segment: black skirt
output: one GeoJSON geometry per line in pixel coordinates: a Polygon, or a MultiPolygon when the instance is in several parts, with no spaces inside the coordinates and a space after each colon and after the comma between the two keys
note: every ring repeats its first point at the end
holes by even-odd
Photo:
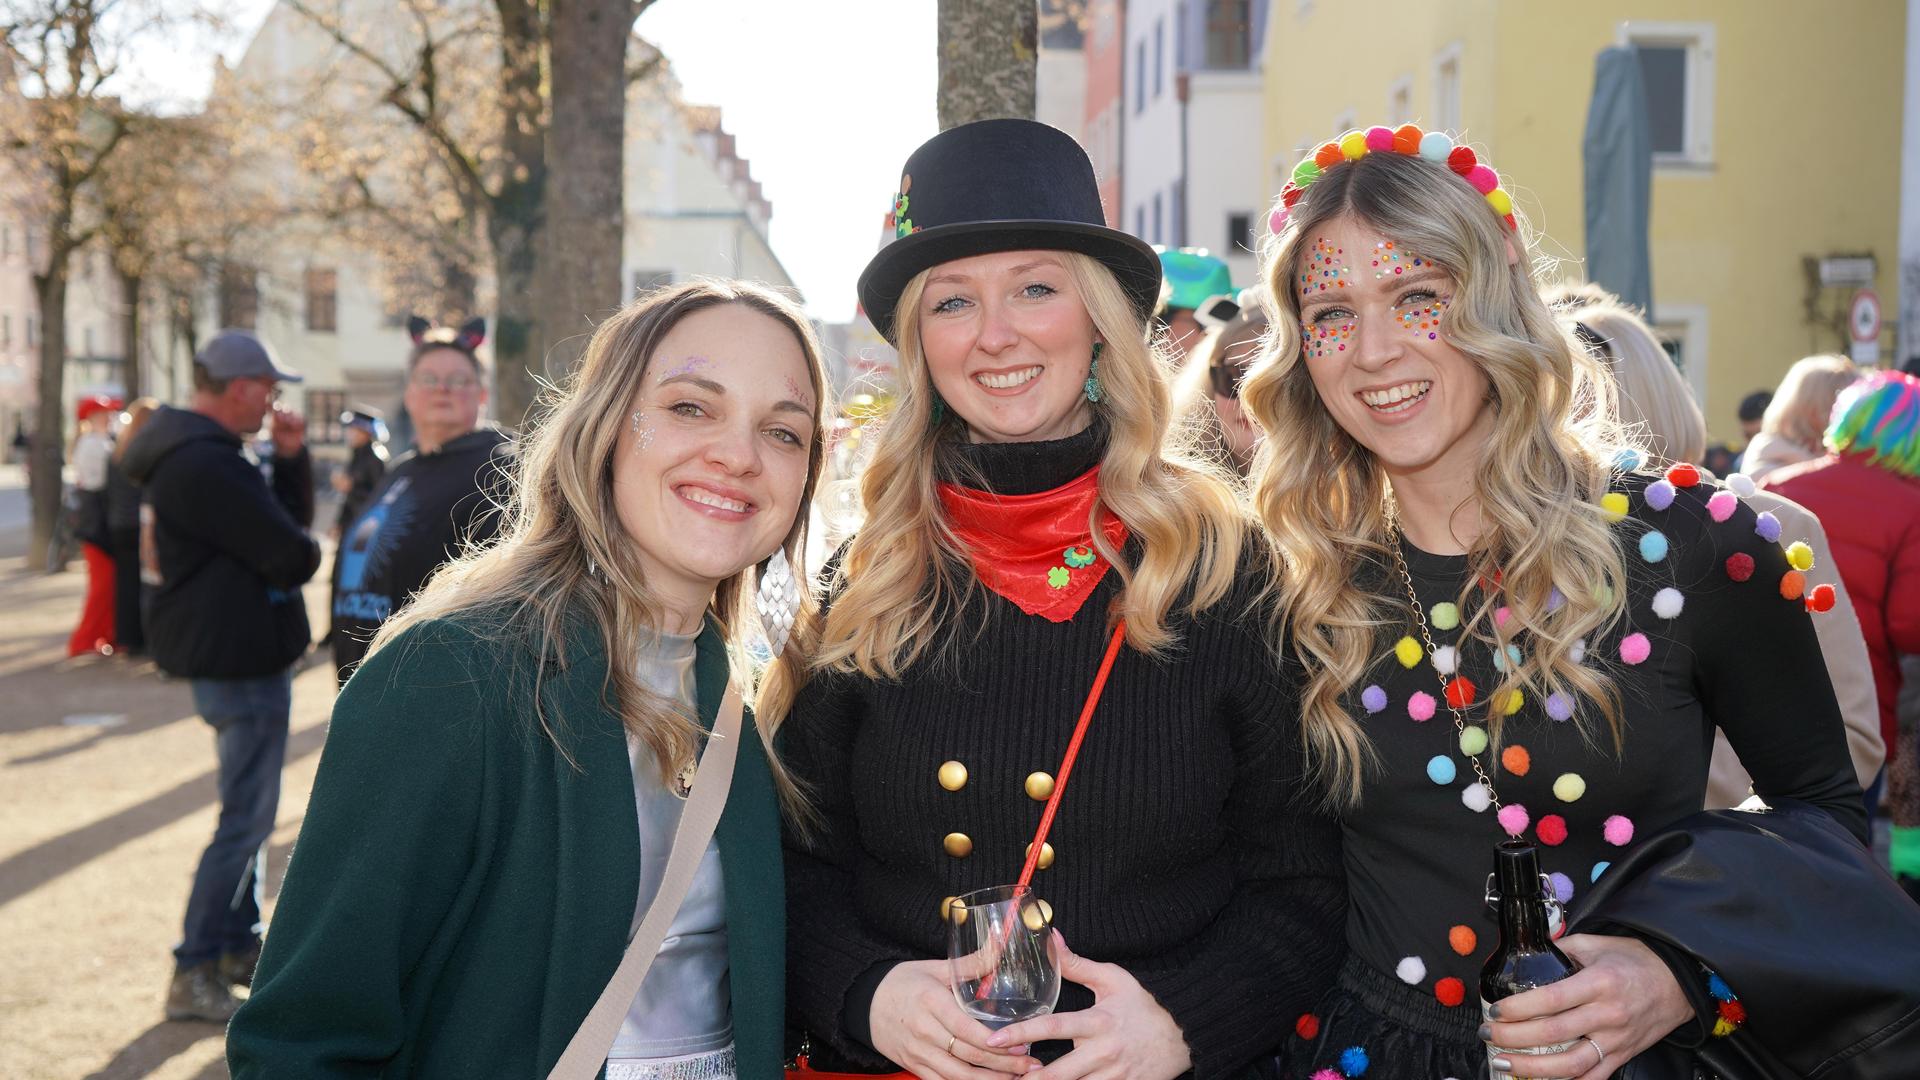
{"type": "Polygon", "coordinates": [[[1301,1025],[1311,1038],[1297,1032],[1284,1043],[1278,1058],[1283,1080],[1311,1080],[1322,1070],[1332,1070],[1320,1080],[1335,1076],[1353,1080],[1364,1074],[1364,1080],[1486,1080],[1488,1072],[1487,1046],[1476,1037],[1482,1014],[1472,1002],[1449,1008],[1429,994],[1350,956],[1332,988],[1313,1015],[1318,1023],[1301,1025]]]}

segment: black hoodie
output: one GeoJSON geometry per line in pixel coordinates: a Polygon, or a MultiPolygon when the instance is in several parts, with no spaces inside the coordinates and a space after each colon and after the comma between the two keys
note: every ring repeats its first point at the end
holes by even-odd
{"type": "Polygon", "coordinates": [[[240,439],[212,419],[197,412],[161,406],[126,450],[122,463],[129,477],[145,489],[145,505],[151,509],[151,549],[161,583],[148,590],[144,609],[148,647],[162,671],[187,678],[251,678],[283,671],[306,650],[311,635],[300,586],[312,577],[321,562],[321,548],[308,533],[314,506],[311,462],[304,447],[295,457],[272,459],[272,486],[243,451],[240,439]]]}

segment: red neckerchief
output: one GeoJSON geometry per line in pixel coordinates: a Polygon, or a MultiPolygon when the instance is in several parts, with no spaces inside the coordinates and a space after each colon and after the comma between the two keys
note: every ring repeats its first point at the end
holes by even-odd
{"type": "MultiPolygon", "coordinates": [[[[1031,495],[998,495],[943,482],[937,488],[953,532],[966,544],[975,573],[984,584],[1028,613],[1056,622],[1071,620],[1111,566],[1092,544],[1088,523],[1097,494],[1098,466],[1062,487],[1031,495]]],[[[1103,511],[1103,526],[1110,544],[1119,549],[1129,534],[1124,524],[1109,511],[1103,511]]]]}

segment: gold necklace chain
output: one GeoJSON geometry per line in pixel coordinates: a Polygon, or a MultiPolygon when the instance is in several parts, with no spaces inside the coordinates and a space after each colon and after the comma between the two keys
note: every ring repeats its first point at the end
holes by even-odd
{"type": "MultiPolygon", "coordinates": [[[[1394,562],[1406,590],[1415,623],[1426,649],[1426,663],[1433,664],[1437,651],[1403,554],[1397,515],[1397,504],[1389,485],[1384,496],[1383,503],[1394,562]]],[[[1466,754],[1461,748],[1486,792],[1496,816],[1503,808],[1491,778],[1481,763],[1478,754],[1466,754]]],[[[1463,738],[1468,725],[1462,710],[1454,705],[1452,697],[1448,694],[1446,678],[1435,665],[1434,670],[1442,691],[1441,699],[1453,717],[1457,737],[1463,738]]],[[[1458,651],[1456,646],[1456,674],[1460,673],[1458,651]]]]}

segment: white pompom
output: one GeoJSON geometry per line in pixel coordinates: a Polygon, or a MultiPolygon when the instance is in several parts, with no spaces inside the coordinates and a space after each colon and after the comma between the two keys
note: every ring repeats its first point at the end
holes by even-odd
{"type": "Polygon", "coordinates": [[[1450,645],[1438,647],[1432,655],[1432,662],[1435,669],[1442,675],[1451,675],[1456,672],[1458,664],[1458,653],[1456,647],[1450,645]]]}
{"type": "Polygon", "coordinates": [[[1742,473],[1732,473],[1725,479],[1725,486],[1736,495],[1742,498],[1750,497],[1756,492],[1756,483],[1749,475],[1742,473]]]}
{"type": "Polygon", "coordinates": [[[1568,657],[1570,662],[1576,664],[1582,663],[1586,654],[1587,646],[1584,637],[1575,641],[1569,649],[1568,657]]]}
{"type": "Polygon", "coordinates": [[[1684,598],[1678,589],[1667,587],[1658,591],[1652,601],[1652,611],[1660,618],[1670,620],[1680,616],[1684,606],[1684,598]]]}
{"type": "Polygon", "coordinates": [[[1426,975],[1426,968],[1424,962],[1418,956],[1408,956],[1401,959],[1396,967],[1396,975],[1404,982],[1410,985],[1419,985],[1424,979],[1426,975]]]}
{"type": "Polygon", "coordinates": [[[1475,812],[1485,812],[1491,805],[1491,792],[1483,783],[1476,781],[1464,787],[1461,797],[1464,805],[1475,812]]]}

